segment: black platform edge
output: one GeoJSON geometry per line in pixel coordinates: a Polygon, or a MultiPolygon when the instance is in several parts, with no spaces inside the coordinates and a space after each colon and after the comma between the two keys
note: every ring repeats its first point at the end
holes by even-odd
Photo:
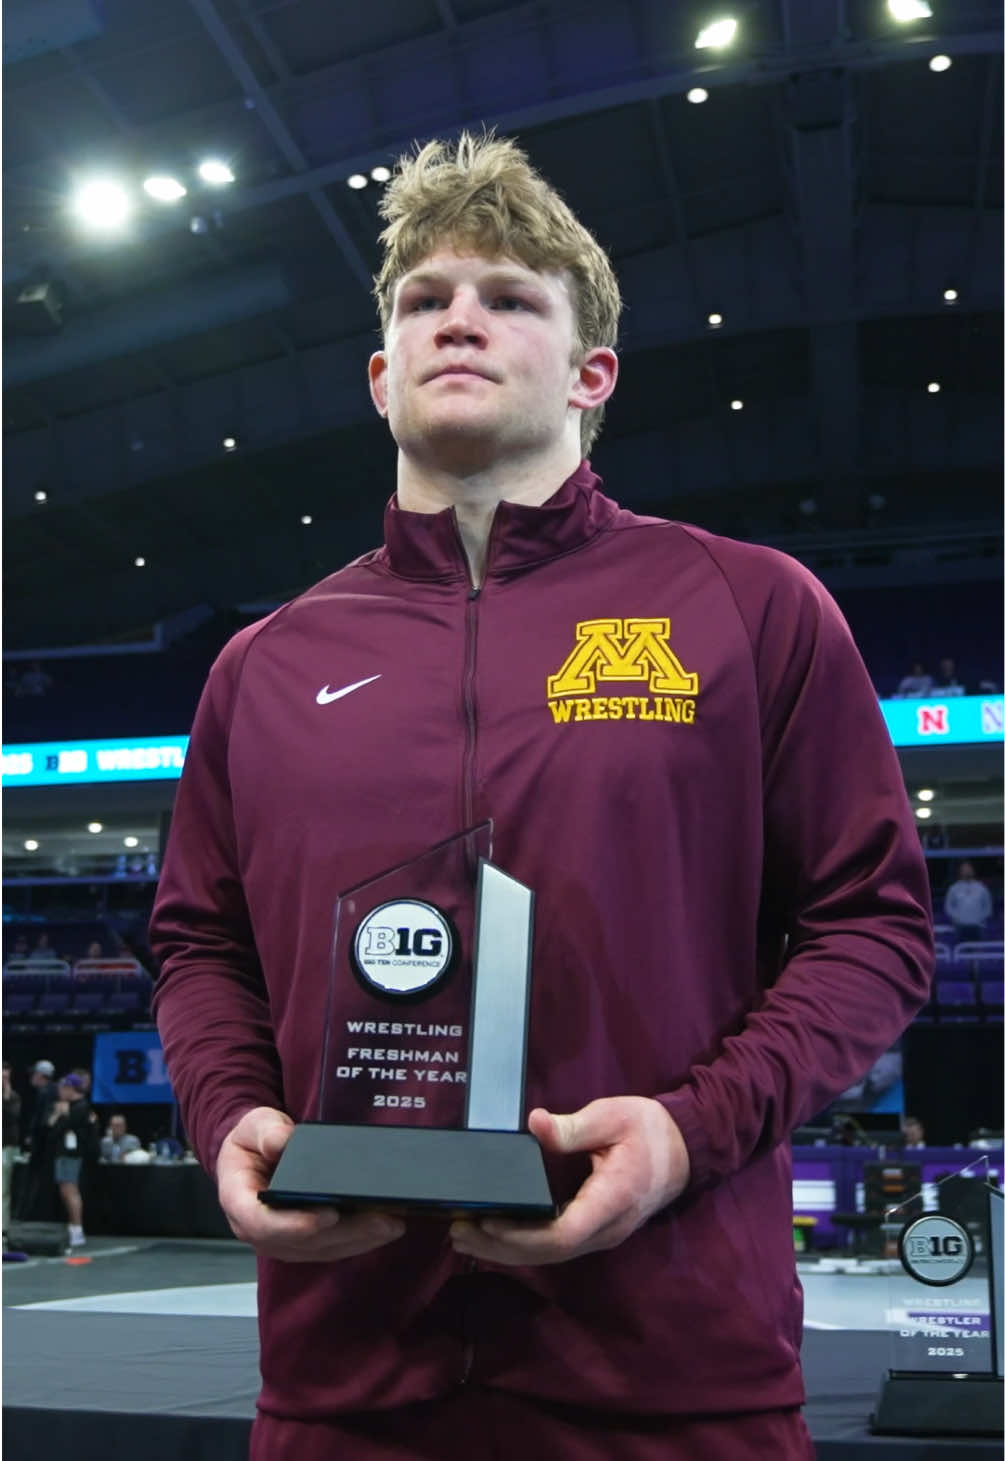
{"type": "Polygon", "coordinates": [[[41,1456],[73,1455],[74,1461],[106,1461],[110,1458],[142,1456],[144,1461],[238,1461],[247,1461],[252,1423],[241,1418],[81,1409],[61,1410],[44,1407],[4,1407],[2,1431],[4,1461],[35,1461],[41,1456]]]}
{"type": "Polygon", "coordinates": [[[878,1435],[961,1437],[1003,1437],[1003,1380],[993,1375],[953,1375],[949,1373],[890,1371],[884,1379],[878,1403],[872,1419],[872,1431],[878,1435]]]}

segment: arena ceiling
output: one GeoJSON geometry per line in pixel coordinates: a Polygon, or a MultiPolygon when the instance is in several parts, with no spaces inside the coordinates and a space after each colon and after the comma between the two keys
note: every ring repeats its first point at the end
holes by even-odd
{"type": "Polygon", "coordinates": [[[378,265],[378,170],[419,141],[489,124],[517,138],[613,256],[626,295],[621,381],[593,461],[625,504],[763,540],[936,556],[946,544],[985,555],[1000,535],[1002,352],[1002,6],[995,0],[932,0],[930,18],[897,24],[884,0],[680,0],[381,0],[370,6],[302,0],[4,0],[4,297],[6,644],[13,651],[122,638],[191,608],[279,600],[374,544],[393,479],[393,448],[369,404],[363,367],[377,341],[370,280],[378,265]],[[75,187],[98,173],[123,179],[136,208],[122,233],[86,234],[70,215],[75,187]],[[728,50],[695,49],[699,29],[723,13],[740,22],[728,50]],[[148,174],[173,174],[189,191],[174,205],[149,200],[139,186],[148,174]],[[208,156],[227,162],[235,181],[211,187],[195,171],[208,156]]]}

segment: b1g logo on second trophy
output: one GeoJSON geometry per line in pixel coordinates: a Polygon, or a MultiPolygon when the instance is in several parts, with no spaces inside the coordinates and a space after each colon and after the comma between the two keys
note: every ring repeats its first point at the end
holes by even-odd
{"type": "Polygon", "coordinates": [[[947,1286],[957,1282],[966,1274],[974,1259],[974,1244],[968,1231],[961,1224],[943,1215],[931,1214],[919,1218],[904,1229],[899,1240],[901,1263],[908,1273],[920,1282],[932,1286],[947,1286]]]}
{"type": "Polygon", "coordinates": [[[454,958],[456,942],[452,927],[446,916],[432,904],[417,900],[397,900],[379,905],[361,921],[354,935],[352,949],[354,967],[364,986],[390,999],[411,999],[428,994],[449,974],[454,958]]]}

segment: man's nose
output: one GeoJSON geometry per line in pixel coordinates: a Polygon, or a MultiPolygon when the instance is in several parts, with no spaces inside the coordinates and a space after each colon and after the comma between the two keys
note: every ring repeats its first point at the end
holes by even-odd
{"type": "Polygon", "coordinates": [[[480,344],[487,339],[482,306],[475,291],[459,290],[453,294],[439,322],[436,337],[438,343],[455,343],[460,342],[480,344]]]}

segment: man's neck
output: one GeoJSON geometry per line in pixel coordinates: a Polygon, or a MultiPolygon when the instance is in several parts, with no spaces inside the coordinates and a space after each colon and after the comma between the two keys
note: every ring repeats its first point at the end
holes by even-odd
{"type": "Polygon", "coordinates": [[[581,459],[577,443],[562,444],[550,454],[497,463],[485,469],[462,474],[420,462],[402,452],[398,455],[397,494],[399,506],[409,511],[435,513],[451,507],[455,509],[461,538],[474,586],[479,588],[484,576],[488,542],[495,511],[501,500],[536,507],[547,501],[575,471],[581,459]]]}

